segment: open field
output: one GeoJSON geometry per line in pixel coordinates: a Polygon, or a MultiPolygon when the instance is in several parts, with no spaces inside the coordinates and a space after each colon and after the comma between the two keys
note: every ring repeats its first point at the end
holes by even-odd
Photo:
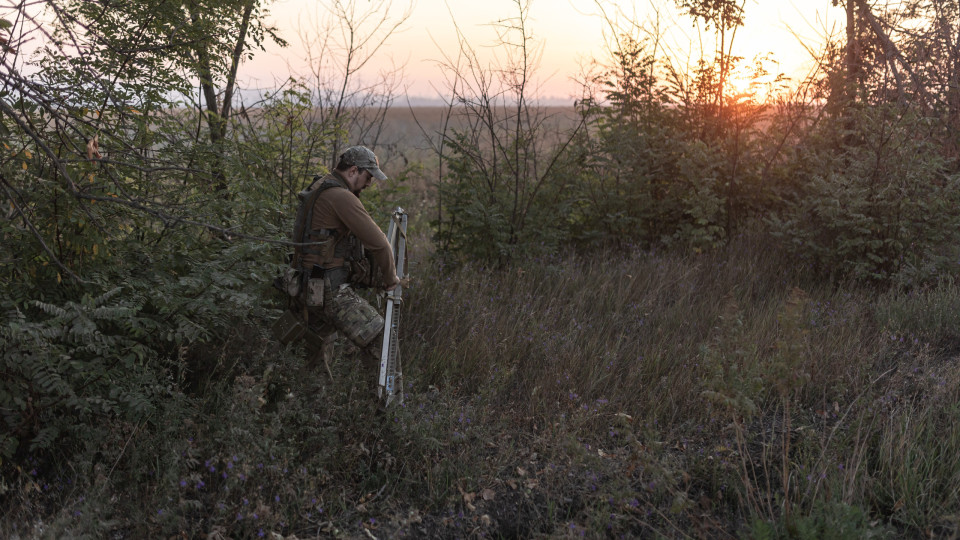
{"type": "MultiPolygon", "coordinates": [[[[413,107],[395,106],[386,111],[383,126],[376,141],[363,141],[375,147],[385,167],[402,167],[411,163],[422,163],[429,178],[435,173],[436,153],[445,125],[448,131],[465,128],[466,118],[455,110],[451,113],[445,107],[413,107]],[[444,123],[449,114],[450,122],[444,123]]],[[[549,130],[559,133],[572,128],[576,125],[577,117],[573,107],[548,106],[542,108],[542,113],[547,119],[545,123],[549,130]]]]}

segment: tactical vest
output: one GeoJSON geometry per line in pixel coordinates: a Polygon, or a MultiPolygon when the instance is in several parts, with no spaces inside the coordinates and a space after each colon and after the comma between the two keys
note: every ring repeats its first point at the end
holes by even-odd
{"type": "Polygon", "coordinates": [[[297,196],[300,202],[294,226],[293,241],[301,244],[295,246],[291,266],[301,271],[307,276],[311,275],[312,268],[305,268],[303,258],[305,254],[319,255],[321,260],[320,265],[327,269],[343,266],[363,258],[363,247],[352,233],[348,232],[343,234],[334,229],[312,229],[315,204],[319,195],[327,189],[336,188],[349,189],[344,183],[334,176],[316,185],[321,178],[317,176],[308,188],[300,192],[297,196]]]}

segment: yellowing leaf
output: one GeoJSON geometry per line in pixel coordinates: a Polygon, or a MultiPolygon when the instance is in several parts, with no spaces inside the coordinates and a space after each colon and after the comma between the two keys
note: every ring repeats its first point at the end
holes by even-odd
{"type": "Polygon", "coordinates": [[[92,247],[92,251],[94,255],[97,255],[98,251],[98,245],[96,244],[95,243],[92,247]]]}
{"type": "Polygon", "coordinates": [[[23,162],[22,164],[22,168],[23,170],[27,170],[28,168],[28,166],[26,162],[23,162]]]}
{"type": "Polygon", "coordinates": [[[25,149],[24,152],[25,157],[28,159],[32,159],[32,154],[29,150],[25,149]]]}
{"type": "Polygon", "coordinates": [[[61,275],[58,271],[57,273],[57,282],[59,285],[62,281],[61,275]]]}

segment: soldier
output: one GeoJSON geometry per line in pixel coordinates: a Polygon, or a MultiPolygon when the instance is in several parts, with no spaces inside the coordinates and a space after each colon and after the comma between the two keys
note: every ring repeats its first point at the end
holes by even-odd
{"type": "Polygon", "coordinates": [[[299,244],[295,248],[291,266],[303,286],[291,300],[291,310],[301,315],[310,328],[323,342],[319,345],[308,336],[308,345],[312,341],[326,364],[330,360],[333,338],[338,330],[362,351],[364,368],[376,375],[385,321],[375,308],[357,294],[353,287],[372,286],[391,291],[400,283],[392,251],[386,237],[368,213],[359,198],[360,193],[372,184],[373,179],[386,180],[375,154],[365,146],[352,146],[342,153],[334,170],[325,176],[315,178],[312,184],[300,194],[301,207],[298,211],[293,240],[299,244]]]}

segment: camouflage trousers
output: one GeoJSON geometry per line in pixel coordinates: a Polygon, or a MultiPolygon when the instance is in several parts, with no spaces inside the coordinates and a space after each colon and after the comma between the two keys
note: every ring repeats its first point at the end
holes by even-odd
{"type": "Polygon", "coordinates": [[[384,320],[377,310],[357,294],[355,290],[346,283],[337,287],[326,287],[324,293],[324,303],[321,316],[324,321],[332,325],[358,347],[364,348],[371,344],[384,327],[384,320]]]}
{"type": "Polygon", "coordinates": [[[309,327],[317,334],[324,337],[324,350],[320,351],[325,363],[331,359],[333,342],[336,332],[341,333],[360,350],[362,363],[365,369],[377,376],[384,325],[384,321],[379,312],[346,283],[335,287],[326,279],[323,306],[307,308],[309,315],[309,327]]]}

